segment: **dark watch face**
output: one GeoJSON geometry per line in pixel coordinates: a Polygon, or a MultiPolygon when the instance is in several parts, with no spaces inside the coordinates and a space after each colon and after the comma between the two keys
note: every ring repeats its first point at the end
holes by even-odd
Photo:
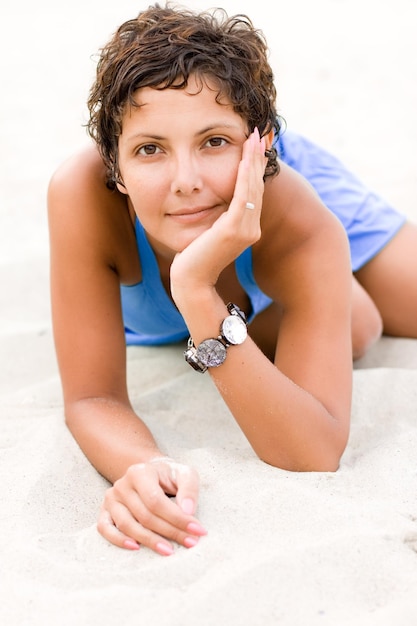
{"type": "Polygon", "coordinates": [[[196,354],[198,359],[207,367],[217,367],[223,363],[226,357],[226,347],[217,339],[206,339],[198,346],[196,354]]]}

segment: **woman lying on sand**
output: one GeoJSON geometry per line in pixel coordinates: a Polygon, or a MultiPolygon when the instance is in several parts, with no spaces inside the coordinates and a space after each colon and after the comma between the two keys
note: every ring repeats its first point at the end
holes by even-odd
{"type": "Polygon", "coordinates": [[[102,51],[89,100],[89,131],[96,144],[63,164],[53,176],[49,190],[53,322],[68,426],[91,463],[114,485],[107,490],[98,523],[99,532],[114,545],[134,550],[143,544],[163,555],[173,554],[172,541],[190,548],[207,532],[196,517],[199,478],[196,470],[168,457],[131,406],[126,383],[126,344],[161,344],[183,341],[186,360],[198,375],[207,371],[257,455],[272,466],[297,471],[336,471],[348,438],[351,402],[352,358],[359,357],[384,333],[417,338],[417,228],[360,183],[333,157],[293,132],[282,131],[276,108],[276,93],[264,38],[246,16],[228,17],[224,12],[204,13],[155,5],[122,25],[102,51]]]}

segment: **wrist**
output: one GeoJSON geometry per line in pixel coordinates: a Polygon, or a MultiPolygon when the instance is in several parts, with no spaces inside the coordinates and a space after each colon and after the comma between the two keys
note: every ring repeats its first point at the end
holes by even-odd
{"type": "Polygon", "coordinates": [[[219,304],[224,304],[217,292],[214,286],[208,285],[197,285],[194,283],[176,285],[171,282],[170,288],[172,297],[177,307],[185,319],[189,312],[195,311],[197,308],[205,310],[209,310],[219,304]]]}
{"type": "Polygon", "coordinates": [[[183,290],[178,294],[175,302],[185,322],[190,333],[196,341],[200,341],[218,331],[219,325],[228,313],[225,303],[214,288],[203,288],[191,289],[183,290]]]}
{"type": "Polygon", "coordinates": [[[148,462],[152,464],[163,463],[174,463],[175,461],[172,457],[164,456],[158,456],[149,460],[148,462]]]}
{"type": "Polygon", "coordinates": [[[184,357],[187,363],[196,371],[203,373],[210,367],[218,367],[224,363],[227,355],[227,351],[230,346],[234,346],[242,344],[245,340],[247,336],[247,323],[245,314],[236,304],[230,303],[227,306],[228,316],[224,318],[219,328],[219,333],[216,337],[206,338],[196,347],[193,338],[190,336],[188,343],[188,348],[184,353],[184,357]]]}

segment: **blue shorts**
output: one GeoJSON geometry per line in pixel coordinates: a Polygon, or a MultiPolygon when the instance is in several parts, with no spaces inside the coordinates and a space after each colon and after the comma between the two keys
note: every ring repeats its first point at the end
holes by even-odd
{"type": "Polygon", "coordinates": [[[358,270],[375,256],[394,236],[406,221],[406,217],[398,212],[377,195],[368,189],[332,155],[303,137],[285,129],[275,146],[282,161],[290,166],[306,178],[319,195],[322,201],[340,220],[348,236],[350,247],[352,271],[358,270]]]}

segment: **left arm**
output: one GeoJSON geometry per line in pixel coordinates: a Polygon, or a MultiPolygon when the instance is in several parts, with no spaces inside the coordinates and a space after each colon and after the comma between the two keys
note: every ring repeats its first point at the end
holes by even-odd
{"type": "MultiPolygon", "coordinates": [[[[261,277],[260,286],[281,303],[283,313],[274,363],[270,362],[249,337],[242,345],[229,347],[227,359],[219,368],[210,368],[210,373],[222,396],[258,456],[272,465],[294,471],[335,471],[348,439],[351,390],[350,298],[351,292],[351,278],[346,237],[339,223],[322,208],[313,191],[293,173],[285,169],[279,174],[280,206],[285,208],[277,230],[278,220],[267,217],[261,241],[253,247],[259,249],[256,271],[261,277]],[[321,215],[317,225],[301,234],[291,214],[304,205],[321,215]],[[274,246],[267,241],[269,229],[282,241],[288,240],[291,244],[274,246]]],[[[260,209],[263,191],[262,176],[264,164],[262,151],[250,139],[245,145],[234,197],[228,211],[208,230],[176,257],[171,270],[171,288],[174,299],[185,320],[196,345],[208,337],[217,337],[221,321],[229,314],[215,287],[219,274],[240,252],[260,239],[260,209]],[[248,197],[256,205],[255,212],[244,208],[248,197]]]]}

